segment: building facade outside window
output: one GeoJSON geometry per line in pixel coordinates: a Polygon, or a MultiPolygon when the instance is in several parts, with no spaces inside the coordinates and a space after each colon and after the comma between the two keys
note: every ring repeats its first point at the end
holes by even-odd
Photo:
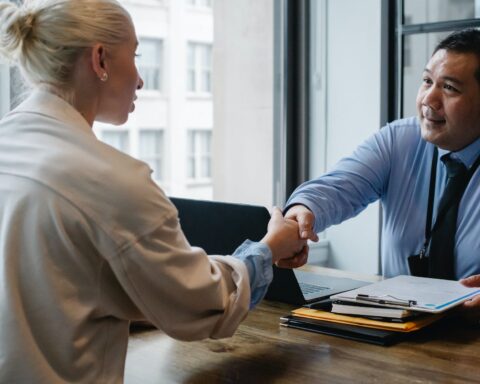
{"type": "Polygon", "coordinates": [[[109,129],[101,131],[100,139],[104,142],[120,151],[127,153],[130,151],[129,138],[129,131],[125,129],[118,130],[114,129],[109,129]]]}
{"type": "Polygon", "coordinates": [[[187,91],[194,93],[199,93],[210,94],[212,91],[212,46],[209,44],[189,42],[187,50],[187,91]]]}

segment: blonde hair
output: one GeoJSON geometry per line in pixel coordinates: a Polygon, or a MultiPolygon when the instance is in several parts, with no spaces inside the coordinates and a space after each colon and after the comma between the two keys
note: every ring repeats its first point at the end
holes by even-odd
{"type": "Polygon", "coordinates": [[[75,64],[80,55],[85,48],[92,47],[96,42],[111,46],[127,41],[130,32],[129,27],[131,19],[127,11],[115,0],[25,0],[21,7],[4,1],[0,2],[0,56],[19,67],[22,75],[29,85],[37,86],[43,84],[52,86],[64,92],[70,89],[69,85],[75,64]]]}

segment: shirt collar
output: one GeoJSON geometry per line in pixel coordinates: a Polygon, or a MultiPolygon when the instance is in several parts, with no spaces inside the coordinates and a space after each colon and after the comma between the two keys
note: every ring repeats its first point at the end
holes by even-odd
{"type": "Polygon", "coordinates": [[[459,151],[453,152],[439,148],[438,149],[440,157],[450,153],[452,158],[461,162],[468,168],[470,168],[478,157],[480,153],[480,138],[479,138],[466,147],[459,151]]]}
{"type": "Polygon", "coordinates": [[[43,89],[35,89],[29,97],[13,110],[9,114],[14,114],[20,112],[34,113],[48,116],[67,124],[73,128],[78,128],[94,135],[92,128],[81,114],[69,103],[60,97],[50,92],[43,89]]]}

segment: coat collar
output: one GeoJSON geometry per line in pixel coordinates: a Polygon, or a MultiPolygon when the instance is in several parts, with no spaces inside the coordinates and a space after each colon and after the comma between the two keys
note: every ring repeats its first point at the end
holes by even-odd
{"type": "Polygon", "coordinates": [[[50,117],[54,119],[62,122],[74,128],[80,129],[94,135],[92,128],[81,114],[69,103],[60,97],[48,91],[41,89],[35,89],[24,101],[8,114],[10,115],[18,113],[30,113],[39,114],[50,117]]]}

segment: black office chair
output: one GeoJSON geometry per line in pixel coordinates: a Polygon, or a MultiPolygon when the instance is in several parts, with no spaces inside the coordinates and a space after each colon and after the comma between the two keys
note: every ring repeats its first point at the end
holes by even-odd
{"type": "Polygon", "coordinates": [[[251,205],[189,199],[173,197],[169,198],[179,211],[180,225],[187,239],[191,245],[203,248],[208,254],[225,255],[232,254],[238,246],[242,244],[244,240],[249,239],[253,241],[260,241],[266,233],[270,215],[265,207],[251,205]]]}

